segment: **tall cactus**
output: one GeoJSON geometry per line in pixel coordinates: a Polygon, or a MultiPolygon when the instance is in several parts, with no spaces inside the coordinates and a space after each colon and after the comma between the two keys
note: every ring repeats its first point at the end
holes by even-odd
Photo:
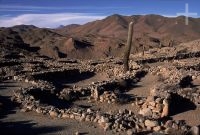
{"type": "Polygon", "coordinates": [[[124,64],[124,72],[127,72],[129,69],[129,57],[131,49],[132,40],[133,32],[133,24],[135,23],[131,22],[130,21],[128,32],[127,44],[125,49],[124,56],[124,62],[123,60],[124,64]]]}
{"type": "Polygon", "coordinates": [[[144,56],[145,49],[145,45],[143,43],[142,48],[142,55],[144,56]]]}

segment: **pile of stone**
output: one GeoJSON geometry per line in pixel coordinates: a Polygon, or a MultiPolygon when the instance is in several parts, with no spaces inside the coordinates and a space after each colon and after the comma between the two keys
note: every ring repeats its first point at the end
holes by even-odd
{"type": "Polygon", "coordinates": [[[156,75],[160,77],[160,81],[165,84],[175,85],[179,85],[181,88],[183,84],[184,85],[183,87],[191,86],[190,85],[193,79],[199,79],[199,74],[200,76],[199,72],[195,71],[192,68],[191,70],[179,69],[177,67],[173,66],[160,66],[156,67],[152,67],[150,70],[150,73],[154,75],[156,75]]]}
{"type": "Polygon", "coordinates": [[[137,70],[141,69],[142,65],[139,64],[132,60],[129,61],[130,69],[131,70],[137,70]]]}
{"type": "Polygon", "coordinates": [[[184,98],[188,99],[192,102],[198,107],[200,107],[200,90],[195,88],[182,88],[184,89],[179,89],[177,92],[178,95],[180,95],[184,98]]]}
{"type": "Polygon", "coordinates": [[[98,89],[97,87],[93,89],[91,89],[91,96],[89,98],[90,101],[98,101],[102,103],[105,102],[110,104],[112,103],[116,103],[118,100],[118,96],[112,91],[107,91],[103,89],[98,88],[100,89],[98,89]]]}
{"type": "Polygon", "coordinates": [[[179,82],[183,75],[183,73],[182,73],[174,66],[158,66],[150,69],[150,73],[154,75],[161,76],[163,81],[165,82],[163,83],[179,83],[179,82]]]}
{"type": "Polygon", "coordinates": [[[65,88],[61,91],[59,92],[61,93],[57,93],[57,96],[61,99],[63,99],[69,101],[76,100],[80,98],[81,97],[89,96],[90,94],[90,90],[86,88],[76,87],[77,88],[72,89],[74,88],[65,88]]]}
{"type": "Polygon", "coordinates": [[[162,133],[167,133],[171,131],[169,130],[175,129],[182,130],[180,131],[186,132],[189,128],[186,124],[180,121],[173,121],[171,120],[166,122],[164,121],[160,121],[152,118],[141,116],[143,115],[136,115],[132,112],[129,110],[120,110],[116,113],[115,114],[109,113],[101,113],[97,111],[95,111],[91,109],[77,108],[73,108],[59,109],[55,107],[54,106],[41,104],[39,100],[35,100],[35,98],[27,92],[33,90],[30,88],[28,89],[24,89],[17,91],[15,91],[13,98],[13,100],[21,104],[23,108],[20,110],[24,112],[29,111],[34,111],[37,113],[51,116],[52,118],[73,119],[80,121],[87,121],[97,123],[106,131],[107,130],[112,130],[115,132],[125,131],[134,133],[138,133],[146,131],[154,131],[162,133]]]}
{"type": "Polygon", "coordinates": [[[83,86],[78,86],[74,85],[73,87],[63,89],[58,95],[61,99],[65,99],[65,97],[69,97],[69,95],[78,95],[78,97],[84,97],[88,96],[90,100],[100,101],[100,95],[101,97],[101,102],[106,102],[113,103],[117,101],[117,96],[114,92],[113,94],[114,89],[113,88],[107,92],[104,93],[105,90],[106,92],[106,87],[111,86],[119,87],[121,81],[123,80],[134,79],[138,80],[136,76],[138,74],[143,71],[138,70],[140,71],[136,71],[130,74],[131,73],[124,74],[123,76],[116,78],[115,78],[105,81],[92,82],[91,84],[83,86]]]}
{"type": "Polygon", "coordinates": [[[104,102],[109,103],[107,104],[116,103],[118,101],[118,97],[114,92],[110,91],[104,91],[104,93],[103,94],[99,96],[99,101],[103,103],[104,102]]]}
{"type": "Polygon", "coordinates": [[[150,94],[154,96],[158,96],[163,97],[166,95],[170,95],[168,94],[171,93],[177,94],[182,97],[188,99],[192,102],[197,106],[200,106],[200,91],[194,87],[192,87],[192,81],[199,78],[199,73],[193,70],[186,70],[182,69],[178,70],[177,68],[173,66],[169,66],[165,67],[160,66],[156,68],[152,68],[155,70],[151,70],[153,74],[162,75],[163,83],[159,84],[158,84],[153,88],[150,90],[150,94]]]}
{"type": "Polygon", "coordinates": [[[115,75],[112,73],[114,73],[113,71],[115,70],[113,70],[116,66],[118,69],[122,69],[123,62],[121,61],[123,60],[117,59],[107,58],[109,59],[97,60],[89,60],[89,61],[82,64],[86,65],[90,65],[89,66],[94,68],[95,72],[100,72],[100,73],[104,72],[107,73],[112,76],[115,75]]]}
{"type": "Polygon", "coordinates": [[[142,116],[149,117],[155,119],[164,118],[162,117],[168,116],[169,112],[169,106],[170,108],[169,103],[170,101],[169,97],[167,98],[156,97],[152,96],[148,96],[145,102],[143,103],[142,104],[139,100],[138,103],[139,101],[140,109],[139,114],[144,115],[142,116]]]}
{"type": "Polygon", "coordinates": [[[22,81],[26,83],[28,83],[32,85],[33,87],[37,86],[35,87],[40,87],[41,90],[49,90],[53,93],[55,93],[56,88],[55,87],[52,83],[53,82],[50,82],[42,80],[35,80],[35,79],[31,77],[27,77],[27,78],[24,76],[19,75],[15,75],[14,77],[13,75],[13,80],[18,81],[22,81]]]}
{"type": "Polygon", "coordinates": [[[116,66],[114,67],[112,68],[114,69],[110,69],[109,75],[112,76],[119,76],[117,77],[123,76],[124,73],[123,66],[116,66]]]}
{"type": "Polygon", "coordinates": [[[193,66],[198,66],[200,64],[199,59],[200,58],[193,58],[189,59],[177,60],[172,61],[174,62],[172,63],[178,66],[178,67],[182,67],[193,66]]]}
{"type": "Polygon", "coordinates": [[[175,47],[164,47],[160,49],[156,48],[151,49],[147,51],[145,51],[145,56],[144,54],[141,58],[141,53],[130,55],[131,60],[132,59],[137,60],[138,63],[151,63],[167,61],[176,60],[184,59],[189,58],[196,58],[200,57],[200,51],[196,51],[199,49],[194,50],[196,49],[189,47],[184,48],[185,45],[177,48],[175,47]],[[171,53],[168,53],[169,52],[171,53]]]}

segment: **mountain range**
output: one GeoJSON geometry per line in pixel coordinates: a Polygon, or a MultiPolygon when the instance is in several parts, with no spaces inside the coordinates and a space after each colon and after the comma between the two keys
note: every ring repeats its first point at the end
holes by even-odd
{"type": "Polygon", "coordinates": [[[45,56],[52,58],[66,58],[91,59],[110,57],[118,57],[122,56],[126,42],[128,29],[128,25],[132,20],[134,23],[134,29],[132,49],[132,53],[138,52],[143,49],[148,50],[148,49],[157,47],[174,46],[187,42],[198,39],[200,39],[200,18],[189,18],[189,25],[185,25],[185,18],[186,17],[182,16],[171,18],[158,15],[141,15],[125,16],[114,14],[102,20],[98,20],[84,24],[84,25],[73,24],[59,27],[55,29],[43,28],[39,28],[32,25],[20,25],[7,28],[0,28],[0,36],[1,54],[5,54],[12,50],[20,53],[21,51],[30,52],[45,56]]]}

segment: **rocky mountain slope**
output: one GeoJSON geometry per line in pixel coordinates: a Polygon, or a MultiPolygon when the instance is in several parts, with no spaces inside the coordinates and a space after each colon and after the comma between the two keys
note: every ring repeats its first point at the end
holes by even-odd
{"type": "Polygon", "coordinates": [[[170,18],[157,15],[144,15],[124,16],[115,14],[104,19],[88,23],[84,25],[78,25],[74,24],[66,26],[60,27],[56,29],[38,28],[34,26],[28,25],[24,25],[16,26],[9,28],[0,28],[1,33],[0,38],[3,39],[4,44],[18,46],[25,44],[31,47],[38,48],[36,51],[41,55],[47,56],[53,58],[60,58],[64,57],[73,58],[85,59],[98,58],[103,58],[111,56],[122,56],[127,37],[128,25],[130,21],[135,21],[134,30],[134,35],[133,33],[134,40],[132,52],[136,52],[140,51],[144,48],[146,50],[153,48],[168,46],[175,46],[182,43],[194,40],[199,39],[200,35],[200,18],[189,18],[189,25],[185,25],[185,18],[182,16],[174,18],[170,18]],[[1,32],[6,31],[14,31],[10,33],[6,32],[1,32]],[[8,36],[12,36],[12,38],[5,38],[8,36]],[[15,45],[13,42],[19,43],[15,45]]]}

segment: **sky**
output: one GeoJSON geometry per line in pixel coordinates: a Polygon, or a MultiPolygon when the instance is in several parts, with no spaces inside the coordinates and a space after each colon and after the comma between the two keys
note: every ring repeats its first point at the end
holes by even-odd
{"type": "Polygon", "coordinates": [[[128,15],[126,16],[135,15],[157,14],[169,17],[174,17],[186,12],[186,4],[188,4],[190,14],[191,13],[195,13],[188,16],[195,17],[200,17],[200,8],[197,7],[200,5],[200,0],[0,0],[0,27],[10,27],[15,25],[19,25],[23,24],[28,25],[34,25],[38,27],[42,27],[53,28],[59,27],[60,25],[79,24],[84,24],[91,21],[98,20],[102,19],[110,15],[115,14],[128,15]]]}

